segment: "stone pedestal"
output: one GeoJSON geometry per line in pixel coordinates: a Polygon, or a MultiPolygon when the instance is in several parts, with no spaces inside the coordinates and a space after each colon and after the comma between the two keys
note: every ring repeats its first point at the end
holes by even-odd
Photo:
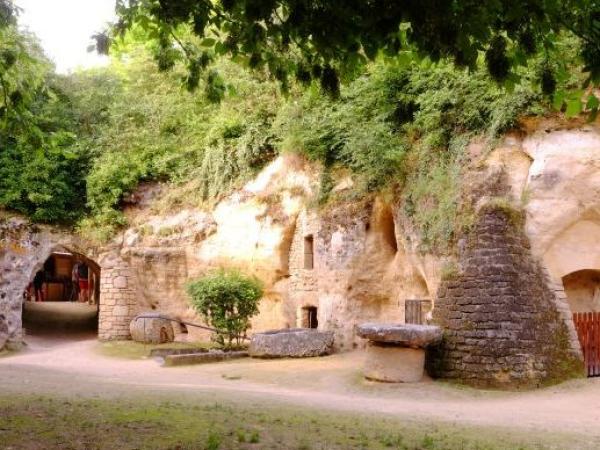
{"type": "Polygon", "coordinates": [[[367,355],[364,368],[364,375],[367,379],[386,382],[418,382],[423,378],[425,361],[425,346],[439,342],[443,336],[439,327],[432,326],[403,324],[399,325],[389,324],[365,324],[358,327],[358,335],[369,340],[367,348],[367,355]]]}
{"type": "Polygon", "coordinates": [[[367,349],[367,356],[363,372],[365,377],[370,380],[389,382],[419,382],[423,377],[424,372],[425,352],[423,349],[415,349],[393,345],[381,344],[374,342],[369,342],[367,349]]]}

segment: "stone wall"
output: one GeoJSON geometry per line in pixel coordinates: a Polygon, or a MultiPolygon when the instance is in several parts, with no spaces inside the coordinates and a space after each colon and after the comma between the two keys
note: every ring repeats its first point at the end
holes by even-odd
{"type": "Polygon", "coordinates": [[[138,312],[137,297],[136,293],[137,281],[128,263],[117,254],[106,254],[101,257],[100,301],[99,310],[98,337],[102,340],[130,339],[130,322],[138,312]]]}
{"type": "Polygon", "coordinates": [[[478,222],[466,241],[460,256],[460,270],[456,275],[443,281],[439,289],[433,318],[444,330],[444,342],[429,353],[428,367],[434,376],[460,380],[468,384],[490,386],[525,386],[557,381],[583,372],[579,350],[573,343],[568,325],[560,310],[563,302],[556,295],[545,272],[532,258],[528,239],[521,230],[520,215],[506,207],[485,206],[481,211],[478,222]]]}
{"type": "MultiPolygon", "coordinates": [[[[291,305],[293,309],[295,321],[290,327],[303,327],[302,309],[308,307],[319,307],[318,284],[318,280],[321,267],[321,259],[318,253],[322,247],[318,240],[319,223],[316,216],[303,211],[298,217],[292,242],[290,247],[289,260],[289,272],[290,276],[289,285],[289,296],[291,305]],[[310,235],[312,238],[313,267],[308,269],[305,266],[306,240],[310,235]]],[[[318,323],[324,323],[321,316],[318,323]]]]}

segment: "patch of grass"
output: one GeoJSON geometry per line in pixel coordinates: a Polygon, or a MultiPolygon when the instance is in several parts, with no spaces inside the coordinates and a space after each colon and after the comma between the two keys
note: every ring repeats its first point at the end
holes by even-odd
{"type": "Polygon", "coordinates": [[[250,437],[249,442],[252,443],[259,443],[260,441],[260,437],[258,432],[257,431],[253,431],[250,437]]]}
{"type": "Polygon", "coordinates": [[[205,448],[207,450],[218,450],[221,446],[222,439],[221,438],[216,432],[212,431],[209,434],[205,448]]]}
{"type": "Polygon", "coordinates": [[[134,449],[275,449],[363,449],[380,450],[392,448],[403,449],[499,449],[594,448],[590,440],[583,436],[573,436],[566,433],[468,426],[427,421],[414,421],[386,416],[328,412],[277,405],[238,402],[234,403],[189,399],[184,402],[160,401],[129,397],[121,397],[112,399],[66,398],[43,396],[0,394],[0,440],[4,448],[21,449],[45,448],[134,449]]]}
{"type": "Polygon", "coordinates": [[[176,342],[161,344],[144,344],[128,340],[126,341],[111,341],[98,343],[97,351],[102,355],[116,358],[127,359],[144,359],[149,357],[152,349],[169,348],[183,349],[214,348],[215,344],[207,342],[180,343],[176,342]]]}
{"type": "Polygon", "coordinates": [[[455,261],[448,261],[441,267],[441,280],[446,281],[457,279],[460,275],[460,269],[455,261]]]}

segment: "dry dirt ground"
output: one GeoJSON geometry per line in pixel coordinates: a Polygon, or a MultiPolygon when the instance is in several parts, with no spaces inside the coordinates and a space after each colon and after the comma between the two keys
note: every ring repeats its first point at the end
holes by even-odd
{"type": "Polygon", "coordinates": [[[431,380],[415,384],[382,384],[363,381],[360,375],[362,352],[357,352],[303,360],[262,360],[246,359],[210,365],[163,368],[154,359],[131,360],[108,357],[99,352],[100,344],[89,334],[70,335],[68,340],[53,334],[28,338],[27,348],[22,352],[0,358],[0,383],[3,393],[70,394],[112,397],[132,393],[182,395],[188,399],[208,393],[232,398],[263,399],[306,407],[348,412],[355,411],[454,422],[472,425],[498,426],[540,431],[562,431],[586,436],[600,447],[600,379],[575,380],[561,385],[528,392],[506,392],[474,390],[431,380]]]}

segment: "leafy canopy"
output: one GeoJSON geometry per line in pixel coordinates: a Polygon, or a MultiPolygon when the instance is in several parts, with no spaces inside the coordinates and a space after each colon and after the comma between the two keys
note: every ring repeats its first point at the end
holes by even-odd
{"type": "MultiPolygon", "coordinates": [[[[123,33],[137,24],[150,32],[150,37],[156,44],[156,58],[161,69],[171,68],[176,59],[183,57],[188,61],[190,87],[197,83],[201,71],[213,55],[228,55],[254,68],[265,67],[286,89],[290,75],[305,83],[317,78],[324,90],[336,94],[339,90],[339,76],[352,77],[358,69],[381,53],[396,57],[414,51],[435,61],[449,56],[458,65],[474,68],[483,51],[490,76],[500,81],[510,78],[515,68],[539,51],[550,52],[560,32],[567,31],[577,36],[583,43],[580,53],[583,68],[588,74],[587,82],[600,83],[600,3],[596,0],[521,0],[487,1],[458,0],[448,1],[428,0],[358,0],[330,1],[308,0],[117,0],[118,23],[112,28],[112,37],[123,33]],[[197,39],[181,40],[178,34],[182,27],[193,32],[197,39]]],[[[101,34],[96,36],[99,50],[108,50],[110,35],[101,34]]],[[[551,88],[553,75],[549,67],[539,81],[551,88]]]]}
{"type": "Polygon", "coordinates": [[[204,318],[209,324],[219,331],[216,337],[217,343],[231,348],[234,339],[238,345],[250,326],[250,318],[257,314],[259,301],[263,294],[263,288],[259,280],[253,277],[248,277],[236,270],[219,269],[187,285],[187,291],[190,296],[192,305],[204,318]]]}

